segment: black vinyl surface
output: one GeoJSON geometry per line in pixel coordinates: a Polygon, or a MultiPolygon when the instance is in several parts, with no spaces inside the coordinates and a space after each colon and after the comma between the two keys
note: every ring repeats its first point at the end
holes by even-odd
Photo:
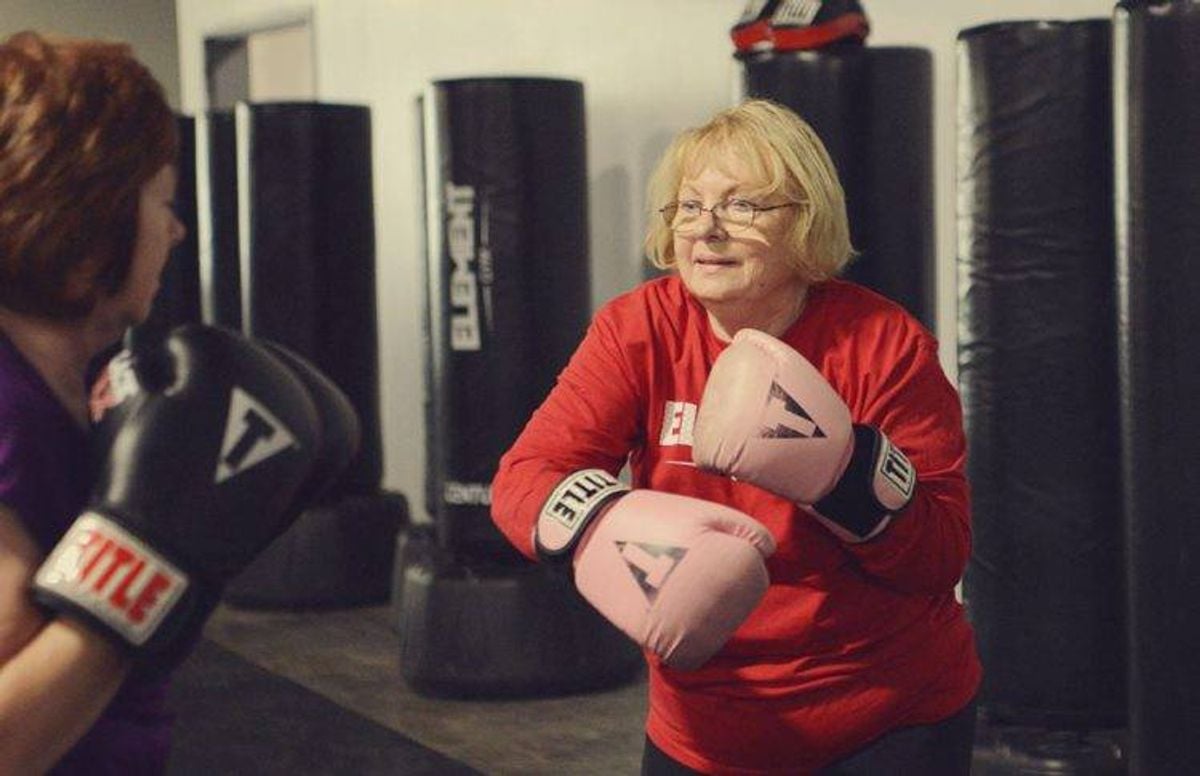
{"type": "Polygon", "coordinates": [[[958,143],[959,302],[958,373],[969,450],[967,475],[972,487],[973,552],[963,584],[984,667],[981,704],[996,720],[1012,724],[1092,728],[1121,726],[1125,717],[1124,595],[1122,565],[1112,206],[1112,174],[1109,21],[1011,22],[968,29],[959,34],[958,143]]]}
{"type": "MultiPolygon", "coordinates": [[[[362,437],[359,454],[333,491],[358,494],[376,492],[382,475],[382,443],[379,404],[371,113],[367,106],[301,102],[248,104],[235,115],[235,141],[250,162],[246,177],[238,180],[238,203],[248,216],[241,239],[249,246],[247,255],[240,256],[242,275],[247,285],[239,290],[247,319],[243,320],[243,333],[276,341],[310,360],[345,392],[360,416],[362,437]]],[[[391,542],[392,536],[374,538],[391,542]]]]}
{"type": "Polygon", "coordinates": [[[1200,470],[1195,463],[1200,456],[1200,412],[1197,408],[1200,378],[1196,333],[1200,325],[1200,271],[1196,268],[1200,250],[1200,100],[1200,5],[1195,2],[1120,3],[1114,21],[1117,187],[1118,323],[1127,572],[1129,589],[1131,774],[1194,773],[1200,760],[1200,662],[1195,651],[1200,635],[1197,602],[1200,595],[1200,470]]]}
{"type": "Polygon", "coordinates": [[[490,486],[499,460],[545,397],[585,333],[590,316],[590,291],[584,86],[580,81],[552,78],[468,78],[433,82],[421,105],[428,118],[423,136],[427,205],[437,213],[437,229],[426,236],[430,247],[427,268],[427,510],[435,521],[443,545],[488,562],[520,567],[526,563],[500,534],[490,519],[490,486]]]}
{"type": "Polygon", "coordinates": [[[845,192],[852,242],[859,254],[848,266],[844,275],[900,303],[932,331],[936,328],[932,94],[932,53],[919,47],[849,47],[760,56],[745,63],[744,85],[747,96],[772,99],[793,109],[813,127],[830,153],[845,192]]]}
{"type": "Polygon", "coordinates": [[[230,651],[204,640],[174,676],[169,704],[176,716],[169,775],[182,776],[189,774],[385,774],[404,776],[415,774],[477,774],[473,769],[340,706],[307,689],[256,666],[230,651]]]}

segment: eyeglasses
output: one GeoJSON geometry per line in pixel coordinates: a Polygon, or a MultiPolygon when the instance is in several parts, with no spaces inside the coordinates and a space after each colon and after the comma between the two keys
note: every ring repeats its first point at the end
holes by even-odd
{"type": "Polygon", "coordinates": [[[707,212],[718,219],[726,231],[732,233],[744,230],[752,226],[758,213],[771,211],[786,207],[799,206],[801,202],[789,202],[767,206],[761,206],[744,199],[733,198],[706,208],[697,200],[686,200],[670,203],[659,210],[669,228],[681,236],[701,233],[708,227],[702,215],[707,212]]]}

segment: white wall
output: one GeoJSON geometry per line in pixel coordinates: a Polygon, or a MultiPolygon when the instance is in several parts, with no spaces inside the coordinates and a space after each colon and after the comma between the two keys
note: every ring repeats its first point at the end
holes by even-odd
{"type": "Polygon", "coordinates": [[[311,27],[306,23],[256,33],[247,39],[248,96],[251,101],[302,101],[316,99],[314,52],[311,27]]]}
{"type": "MultiPolygon", "coordinates": [[[[380,327],[380,361],[386,485],[406,492],[414,508],[424,504],[424,431],[422,410],[421,315],[423,305],[421,191],[414,99],[428,80],[458,76],[541,75],[575,78],[584,82],[587,117],[593,293],[594,304],[635,285],[641,278],[640,244],[645,178],[672,134],[731,103],[739,74],[726,33],[744,5],[740,0],[231,0],[177,0],[182,105],[189,113],[204,109],[203,37],[214,34],[249,31],[310,17],[316,49],[316,92],[322,101],[367,103],[373,109],[380,327]]],[[[955,36],[962,28],[1003,19],[1071,19],[1110,16],[1113,0],[1011,0],[988,2],[865,0],[873,24],[872,45],[920,45],[934,52],[938,293],[938,329],[947,373],[955,374],[954,94],[955,36]]]]}
{"type": "Polygon", "coordinates": [[[127,42],[133,47],[135,54],[162,84],[172,106],[179,106],[179,73],[176,37],[174,0],[44,0],[0,0],[0,40],[20,31],[30,29],[40,32],[82,37],[94,37],[127,42]]]}

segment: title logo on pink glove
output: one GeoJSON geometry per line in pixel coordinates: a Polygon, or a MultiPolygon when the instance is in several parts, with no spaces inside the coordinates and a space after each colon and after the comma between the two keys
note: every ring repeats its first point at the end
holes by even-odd
{"type": "Polygon", "coordinates": [[[826,434],[794,397],[789,394],[778,382],[772,381],[767,400],[768,414],[778,415],[784,412],[784,417],[776,421],[774,427],[764,426],[759,433],[759,438],[825,438],[826,434]]]}
{"type": "Polygon", "coordinates": [[[685,548],[636,542],[616,541],[618,551],[651,605],[655,602],[657,595],[671,574],[687,552],[685,548]]]}

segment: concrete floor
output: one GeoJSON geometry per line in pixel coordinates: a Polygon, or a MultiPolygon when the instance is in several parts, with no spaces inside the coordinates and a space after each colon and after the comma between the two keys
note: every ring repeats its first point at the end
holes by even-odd
{"type": "MultiPolygon", "coordinates": [[[[639,773],[646,708],[645,671],[623,685],[592,693],[519,700],[456,700],[424,696],[410,689],[401,671],[399,635],[394,626],[394,610],[388,605],[332,610],[293,612],[245,610],[221,605],[207,624],[205,637],[259,667],[287,679],[339,705],[484,774],[614,776],[639,773]]],[[[1010,776],[1023,773],[1067,773],[1094,776],[1123,776],[1126,772],[1127,741],[1124,731],[1049,734],[1039,729],[1011,728],[990,730],[981,724],[977,738],[973,772],[977,776],[1010,776]]],[[[337,763],[313,763],[312,773],[338,773],[337,763]]]]}
{"type": "Polygon", "coordinates": [[[399,641],[389,606],[306,612],[254,611],[221,606],[207,624],[206,637],[272,673],[282,676],[340,705],[486,774],[635,774],[639,771],[647,695],[644,674],[622,686],[593,693],[524,700],[453,700],[424,697],[407,687],[399,666],[399,641]]]}

